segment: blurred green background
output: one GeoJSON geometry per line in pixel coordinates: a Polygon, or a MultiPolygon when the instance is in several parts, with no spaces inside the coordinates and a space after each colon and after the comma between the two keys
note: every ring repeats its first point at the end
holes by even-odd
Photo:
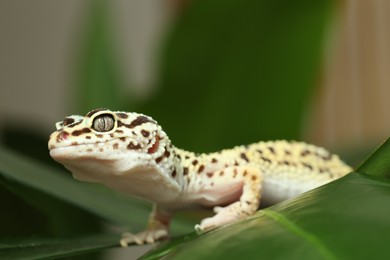
{"type": "MultiPolygon", "coordinates": [[[[0,1],[1,54],[0,71],[0,143],[4,146],[58,167],[49,157],[46,145],[48,134],[54,130],[54,123],[69,114],[85,114],[95,107],[106,107],[114,110],[135,111],[151,115],[161,124],[176,146],[198,152],[209,152],[242,144],[271,139],[302,140],[324,146],[338,152],[354,166],[374,147],[387,136],[390,129],[389,107],[387,99],[390,94],[387,71],[390,64],[389,50],[386,44],[390,39],[383,26],[388,21],[390,6],[382,1],[334,1],[328,0],[270,1],[195,0],[145,1],[72,1],[56,2],[40,0],[36,1],[0,1]]],[[[0,190],[0,200],[7,213],[1,215],[0,234],[24,235],[35,234],[58,234],[93,231],[101,228],[100,222],[84,211],[68,210],[68,205],[53,201],[27,187],[23,187],[24,201],[14,195],[12,186],[5,184],[0,190]],[[52,218],[40,212],[39,207],[61,212],[71,212],[58,219],[59,214],[52,218]],[[19,216],[29,214],[29,222],[21,222],[19,216]],[[57,230],[59,223],[72,223],[57,230]]]]}

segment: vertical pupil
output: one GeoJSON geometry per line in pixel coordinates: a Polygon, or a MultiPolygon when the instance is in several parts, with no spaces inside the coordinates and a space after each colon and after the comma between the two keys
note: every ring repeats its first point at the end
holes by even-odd
{"type": "Polygon", "coordinates": [[[94,120],[93,125],[94,130],[101,132],[106,132],[111,130],[114,126],[114,118],[110,115],[101,115],[103,116],[99,116],[94,120]]]}
{"type": "Polygon", "coordinates": [[[103,118],[101,118],[97,121],[99,122],[98,126],[99,130],[104,131],[105,129],[105,119],[103,118]]]}

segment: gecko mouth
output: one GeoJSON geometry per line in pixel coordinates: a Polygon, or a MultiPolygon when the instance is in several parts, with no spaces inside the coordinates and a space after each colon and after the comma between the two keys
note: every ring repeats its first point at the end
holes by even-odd
{"type": "Polygon", "coordinates": [[[106,146],[111,146],[119,138],[115,138],[107,141],[98,142],[84,143],[73,142],[68,144],[56,145],[49,145],[50,156],[54,159],[72,159],[89,158],[93,158],[98,156],[96,156],[100,151],[100,153],[104,152],[106,146]]]}
{"type": "MultiPolygon", "coordinates": [[[[86,143],[82,143],[74,142],[66,144],[62,143],[58,144],[53,144],[49,145],[49,149],[51,157],[55,159],[67,159],[88,158],[97,157],[98,153],[103,153],[106,149],[106,147],[113,147],[118,144],[118,140],[123,141],[122,137],[118,137],[106,141],[86,143]]],[[[133,145],[130,141],[134,153],[145,154],[151,155],[155,153],[159,150],[160,141],[158,136],[154,137],[156,138],[149,140],[152,141],[148,144],[149,148],[145,151],[144,149],[136,150],[133,145]]],[[[110,152],[107,156],[111,156],[111,149],[110,152]]],[[[127,149],[130,149],[128,145],[127,149]]]]}

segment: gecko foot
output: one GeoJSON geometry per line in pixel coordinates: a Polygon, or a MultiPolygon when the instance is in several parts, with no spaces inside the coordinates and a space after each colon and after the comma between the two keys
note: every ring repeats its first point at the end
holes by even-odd
{"type": "Polygon", "coordinates": [[[201,223],[195,226],[195,230],[199,233],[208,231],[225,225],[233,223],[239,220],[243,219],[252,214],[256,211],[256,207],[250,208],[242,208],[242,202],[238,201],[225,207],[221,207],[217,206],[212,209],[217,214],[212,217],[208,218],[202,220],[201,223]]]}
{"type": "Polygon", "coordinates": [[[215,216],[208,218],[202,220],[201,223],[195,226],[195,230],[200,233],[208,231],[219,227],[228,224],[232,223],[238,220],[239,219],[236,214],[229,212],[224,211],[220,208],[217,210],[218,212],[215,216]]]}
{"type": "Polygon", "coordinates": [[[141,232],[137,234],[128,233],[128,232],[122,234],[122,238],[120,241],[120,245],[123,247],[128,247],[128,245],[132,243],[136,243],[137,245],[150,244],[163,239],[168,238],[168,231],[165,229],[154,229],[152,230],[146,230],[141,232]]]}

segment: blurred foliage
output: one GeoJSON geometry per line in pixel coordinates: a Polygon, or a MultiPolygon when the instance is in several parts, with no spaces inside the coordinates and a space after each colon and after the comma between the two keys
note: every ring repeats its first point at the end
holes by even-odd
{"type": "Polygon", "coordinates": [[[89,6],[86,30],[83,36],[81,50],[76,52],[80,62],[75,66],[77,77],[75,83],[74,96],[71,100],[76,100],[74,108],[73,114],[83,114],[95,108],[110,108],[114,110],[120,109],[123,101],[121,91],[123,91],[123,85],[117,65],[117,58],[114,46],[113,38],[111,32],[109,1],[103,0],[91,0],[89,6]]]}
{"type": "MultiPolygon", "coordinates": [[[[177,146],[200,152],[205,152],[266,139],[299,139],[305,109],[318,77],[326,32],[334,1],[330,0],[311,1],[307,0],[290,1],[284,0],[245,0],[241,1],[225,0],[197,0],[176,20],[161,50],[160,77],[154,95],[142,103],[133,95],[125,96],[117,64],[119,58],[115,50],[110,27],[109,2],[103,0],[91,1],[80,50],[74,89],[75,103],[71,113],[84,114],[92,108],[105,107],[115,110],[138,111],[152,116],[159,121],[177,146]]],[[[145,223],[149,205],[98,186],[74,181],[67,173],[29,160],[5,149],[0,149],[1,201],[7,213],[0,215],[0,258],[4,259],[41,258],[74,255],[117,245],[119,233],[101,238],[101,222],[109,222],[137,230],[145,223]],[[29,235],[39,235],[45,238],[34,238],[29,235]],[[11,238],[24,235],[24,239],[11,238]]],[[[345,193],[338,185],[343,185],[355,195],[354,181],[362,182],[367,188],[366,202],[382,217],[386,209],[371,201],[377,198],[386,199],[383,194],[376,193],[379,180],[372,181],[368,176],[355,175],[312,193],[318,195],[308,198],[304,196],[292,203],[272,208],[281,212],[292,205],[297,209],[313,202],[313,215],[298,216],[298,220],[305,223],[308,218],[318,218],[320,213],[329,209],[319,201],[319,193],[323,199],[334,196],[342,197],[345,193]]],[[[44,161],[49,158],[46,148],[46,138],[42,139],[22,130],[27,127],[20,127],[21,131],[13,129],[4,132],[7,146],[44,161]]],[[[199,237],[199,244],[189,243],[177,246],[174,242],[151,253],[150,257],[178,248],[179,255],[198,246],[202,247],[213,236],[231,237],[240,232],[251,221],[258,229],[265,217],[259,213],[254,219],[199,237]]],[[[389,172],[385,157],[388,153],[387,146],[379,150],[360,168],[366,172],[383,176],[389,172]]],[[[366,224],[365,211],[356,218],[349,215],[343,199],[335,209],[343,213],[343,220],[354,218],[357,224],[366,224]]],[[[179,233],[193,228],[191,221],[176,220],[173,229],[179,233]]],[[[249,237],[235,240],[234,248],[241,248],[240,243],[249,237]]],[[[338,218],[328,218],[329,224],[338,224],[338,218]]],[[[254,246],[248,253],[256,253],[258,248],[254,246]]],[[[270,227],[268,231],[285,236],[270,227]]],[[[384,222],[378,222],[375,227],[381,227],[384,222]]],[[[180,241],[188,240],[192,237],[183,237],[180,241]]],[[[389,183],[383,182],[382,187],[387,187],[389,183]]]]}
{"type": "MultiPolygon", "coordinates": [[[[270,139],[299,139],[305,110],[313,88],[318,77],[327,22],[331,13],[332,1],[324,0],[315,1],[305,0],[294,1],[246,0],[242,1],[226,0],[199,0],[193,2],[191,8],[179,18],[168,39],[162,53],[161,72],[161,81],[157,89],[158,93],[138,110],[153,116],[159,121],[177,146],[199,152],[212,151],[236,145],[270,139]]],[[[129,110],[133,110],[130,103],[129,110]]]]}
{"type": "MultiPolygon", "coordinates": [[[[141,259],[255,259],[317,259],[386,259],[390,257],[386,241],[390,240],[390,221],[388,217],[390,213],[390,208],[382,206],[390,204],[390,181],[385,179],[361,174],[353,173],[329,184],[308,192],[296,198],[259,211],[253,216],[243,221],[199,236],[194,235],[180,238],[155,248],[141,259]]],[[[371,165],[370,169],[373,173],[378,165],[371,165]]],[[[381,149],[384,153],[389,154],[390,149],[381,149]]],[[[387,169],[390,170],[390,164],[387,162],[387,169]]]]}

